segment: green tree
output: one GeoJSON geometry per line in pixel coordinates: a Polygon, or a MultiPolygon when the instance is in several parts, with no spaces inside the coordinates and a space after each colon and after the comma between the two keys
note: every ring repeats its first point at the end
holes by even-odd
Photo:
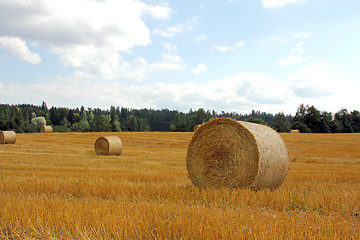
{"type": "Polygon", "coordinates": [[[114,106],[111,106],[110,111],[110,121],[111,131],[114,132],[120,132],[121,130],[120,125],[119,118],[117,114],[116,109],[114,106]]]}
{"type": "Polygon", "coordinates": [[[1,105],[0,112],[0,130],[8,130],[9,124],[8,124],[10,120],[10,109],[9,105],[1,105]]]}
{"type": "Polygon", "coordinates": [[[310,133],[313,131],[308,127],[306,122],[310,123],[311,121],[311,112],[309,115],[308,112],[309,107],[308,104],[305,108],[304,104],[301,104],[298,108],[296,113],[292,120],[291,125],[292,125],[292,129],[298,129],[300,132],[305,133],[310,133]]]}
{"type": "Polygon", "coordinates": [[[86,132],[90,131],[90,126],[89,122],[85,119],[84,118],[82,119],[78,122],[74,123],[71,127],[71,130],[77,132],[86,132]]]}
{"type": "Polygon", "coordinates": [[[359,133],[360,131],[360,112],[356,110],[355,110],[350,113],[351,117],[351,124],[354,132],[355,132],[359,133]]]}
{"type": "Polygon", "coordinates": [[[287,120],[287,119],[284,114],[285,113],[277,113],[274,118],[272,127],[278,132],[290,132],[291,129],[290,124],[287,120]]]}
{"type": "Polygon", "coordinates": [[[95,117],[92,111],[90,111],[90,113],[88,115],[88,120],[90,127],[90,131],[94,132],[95,124],[95,120],[94,122],[95,117]]]}
{"type": "Polygon", "coordinates": [[[185,117],[185,115],[178,112],[175,116],[173,121],[172,122],[170,126],[170,129],[173,131],[179,132],[183,132],[187,131],[187,123],[185,117]]]}
{"type": "Polygon", "coordinates": [[[353,130],[351,122],[351,115],[346,108],[344,108],[342,109],[336,113],[335,114],[334,118],[340,123],[340,132],[346,133],[350,133],[354,131],[353,130]]]}
{"type": "Polygon", "coordinates": [[[131,115],[127,118],[126,123],[126,127],[128,131],[137,131],[139,130],[138,117],[136,116],[131,115]]]}
{"type": "Polygon", "coordinates": [[[190,115],[190,125],[187,129],[191,131],[194,127],[195,125],[199,125],[208,121],[212,119],[213,117],[210,111],[209,110],[205,112],[206,111],[202,108],[200,108],[196,111],[191,113],[193,114],[190,115]]]}
{"type": "Polygon", "coordinates": [[[40,116],[46,117],[44,118],[47,120],[49,120],[50,114],[49,115],[49,110],[45,102],[43,100],[40,113],[39,117],[40,116]]]}
{"type": "Polygon", "coordinates": [[[309,128],[311,132],[315,133],[319,133],[322,132],[323,128],[322,124],[320,111],[318,110],[313,106],[307,106],[305,113],[304,124],[309,128]]]}
{"type": "Polygon", "coordinates": [[[96,115],[94,118],[93,122],[92,131],[97,132],[109,132],[111,131],[111,127],[109,117],[106,115],[96,115]]]}
{"type": "Polygon", "coordinates": [[[138,121],[139,129],[139,131],[143,132],[147,132],[152,130],[151,129],[148,119],[142,118],[141,117],[138,121]]]}
{"type": "Polygon", "coordinates": [[[245,121],[249,122],[263,125],[267,125],[267,124],[263,119],[254,117],[249,117],[251,118],[247,118],[245,121]]]}
{"type": "Polygon", "coordinates": [[[40,130],[41,127],[46,125],[46,121],[45,117],[35,117],[31,119],[31,124],[35,126],[34,127],[38,130],[40,130]]]}
{"type": "Polygon", "coordinates": [[[333,116],[331,112],[329,112],[323,111],[321,114],[321,131],[319,132],[327,133],[331,133],[332,131],[332,127],[334,123],[333,122],[333,116]]]}
{"type": "Polygon", "coordinates": [[[52,107],[49,112],[50,112],[50,120],[53,124],[54,126],[59,125],[64,125],[60,123],[67,117],[69,109],[65,108],[60,108],[52,107]]]}

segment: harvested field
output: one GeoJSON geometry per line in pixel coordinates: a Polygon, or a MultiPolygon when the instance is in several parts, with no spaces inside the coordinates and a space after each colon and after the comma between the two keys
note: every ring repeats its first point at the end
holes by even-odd
{"type": "Polygon", "coordinates": [[[17,134],[16,144],[0,144],[0,239],[203,239],[360,239],[360,134],[280,134],[288,147],[290,163],[289,173],[283,183],[276,191],[266,190],[254,191],[247,189],[198,189],[191,182],[186,169],[186,158],[187,148],[193,133],[154,133],[111,133],[120,137],[123,144],[122,156],[106,156],[96,155],[94,148],[94,141],[105,133],[87,133],[17,134]]]}

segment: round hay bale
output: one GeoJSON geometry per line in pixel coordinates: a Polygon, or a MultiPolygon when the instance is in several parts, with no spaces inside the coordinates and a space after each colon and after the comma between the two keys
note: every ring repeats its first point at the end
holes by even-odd
{"type": "Polygon", "coordinates": [[[52,126],[45,126],[45,125],[41,127],[41,133],[52,133],[53,131],[53,130],[52,126]]]}
{"type": "Polygon", "coordinates": [[[299,133],[301,132],[297,129],[293,129],[292,131],[291,129],[291,133],[299,133]]]}
{"type": "Polygon", "coordinates": [[[246,122],[242,122],[227,118],[219,118],[202,125],[194,134],[188,148],[186,163],[190,178],[194,185],[201,188],[209,187],[214,188],[226,187],[233,188],[237,188],[250,187],[256,189],[261,189],[265,188],[274,189],[278,188],[284,180],[287,174],[289,166],[288,152],[282,139],[277,132],[267,126],[246,122]]]}
{"type": "Polygon", "coordinates": [[[100,137],[96,140],[95,145],[95,150],[97,155],[121,155],[122,151],[122,143],[119,137],[115,136],[109,136],[107,137],[100,137]]]}
{"type": "Polygon", "coordinates": [[[16,141],[16,133],[13,131],[0,131],[0,144],[14,144],[16,141]]]}
{"type": "Polygon", "coordinates": [[[202,126],[200,125],[195,125],[193,129],[194,133],[195,132],[202,126]]]}

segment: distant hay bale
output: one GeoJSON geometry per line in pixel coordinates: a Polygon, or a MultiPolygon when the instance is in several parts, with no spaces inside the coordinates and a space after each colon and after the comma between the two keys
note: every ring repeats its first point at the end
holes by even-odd
{"type": "Polygon", "coordinates": [[[274,189],[278,188],[284,180],[287,174],[289,166],[288,152],[282,139],[277,132],[267,126],[246,122],[242,122],[227,118],[219,118],[202,125],[194,134],[188,148],[186,163],[190,178],[194,185],[201,188],[209,187],[214,188],[224,187],[235,188],[250,187],[256,189],[261,189],[265,188],[274,189]]]}
{"type": "Polygon", "coordinates": [[[291,129],[291,133],[299,133],[301,132],[297,129],[293,129],[292,131],[291,129]]]}
{"type": "Polygon", "coordinates": [[[16,133],[13,131],[0,131],[0,144],[14,144],[16,141],[16,133]]]}
{"type": "Polygon", "coordinates": [[[100,137],[96,140],[95,145],[95,150],[97,155],[121,155],[122,151],[122,143],[119,137],[115,136],[109,136],[107,137],[100,137]]]}
{"type": "Polygon", "coordinates": [[[53,131],[52,126],[45,126],[45,125],[41,127],[41,133],[52,133],[53,131]]]}
{"type": "Polygon", "coordinates": [[[195,125],[193,129],[194,133],[195,132],[202,126],[200,125],[195,125]]]}

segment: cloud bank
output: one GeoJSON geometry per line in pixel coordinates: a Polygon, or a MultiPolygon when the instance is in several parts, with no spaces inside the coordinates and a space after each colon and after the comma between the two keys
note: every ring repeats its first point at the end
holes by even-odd
{"type": "Polygon", "coordinates": [[[31,52],[26,43],[26,42],[21,39],[17,37],[13,37],[3,36],[1,37],[0,38],[0,48],[2,48],[12,53],[19,58],[31,64],[38,64],[42,61],[40,56],[36,53],[31,52]]]}
{"type": "Polygon", "coordinates": [[[121,54],[128,52],[135,46],[146,46],[150,44],[150,31],[141,18],[145,16],[160,19],[167,19],[172,12],[167,4],[158,5],[147,4],[134,0],[108,0],[98,1],[82,0],[74,1],[68,0],[56,1],[38,0],[34,1],[12,0],[5,0],[0,2],[0,37],[2,47],[14,53],[20,58],[35,65],[41,62],[40,56],[30,51],[26,45],[25,41],[37,44],[49,49],[52,53],[57,55],[64,66],[75,67],[84,75],[112,79],[126,74],[121,66],[130,65],[122,59],[121,54]],[[12,36],[11,45],[7,36],[12,36]]]}

